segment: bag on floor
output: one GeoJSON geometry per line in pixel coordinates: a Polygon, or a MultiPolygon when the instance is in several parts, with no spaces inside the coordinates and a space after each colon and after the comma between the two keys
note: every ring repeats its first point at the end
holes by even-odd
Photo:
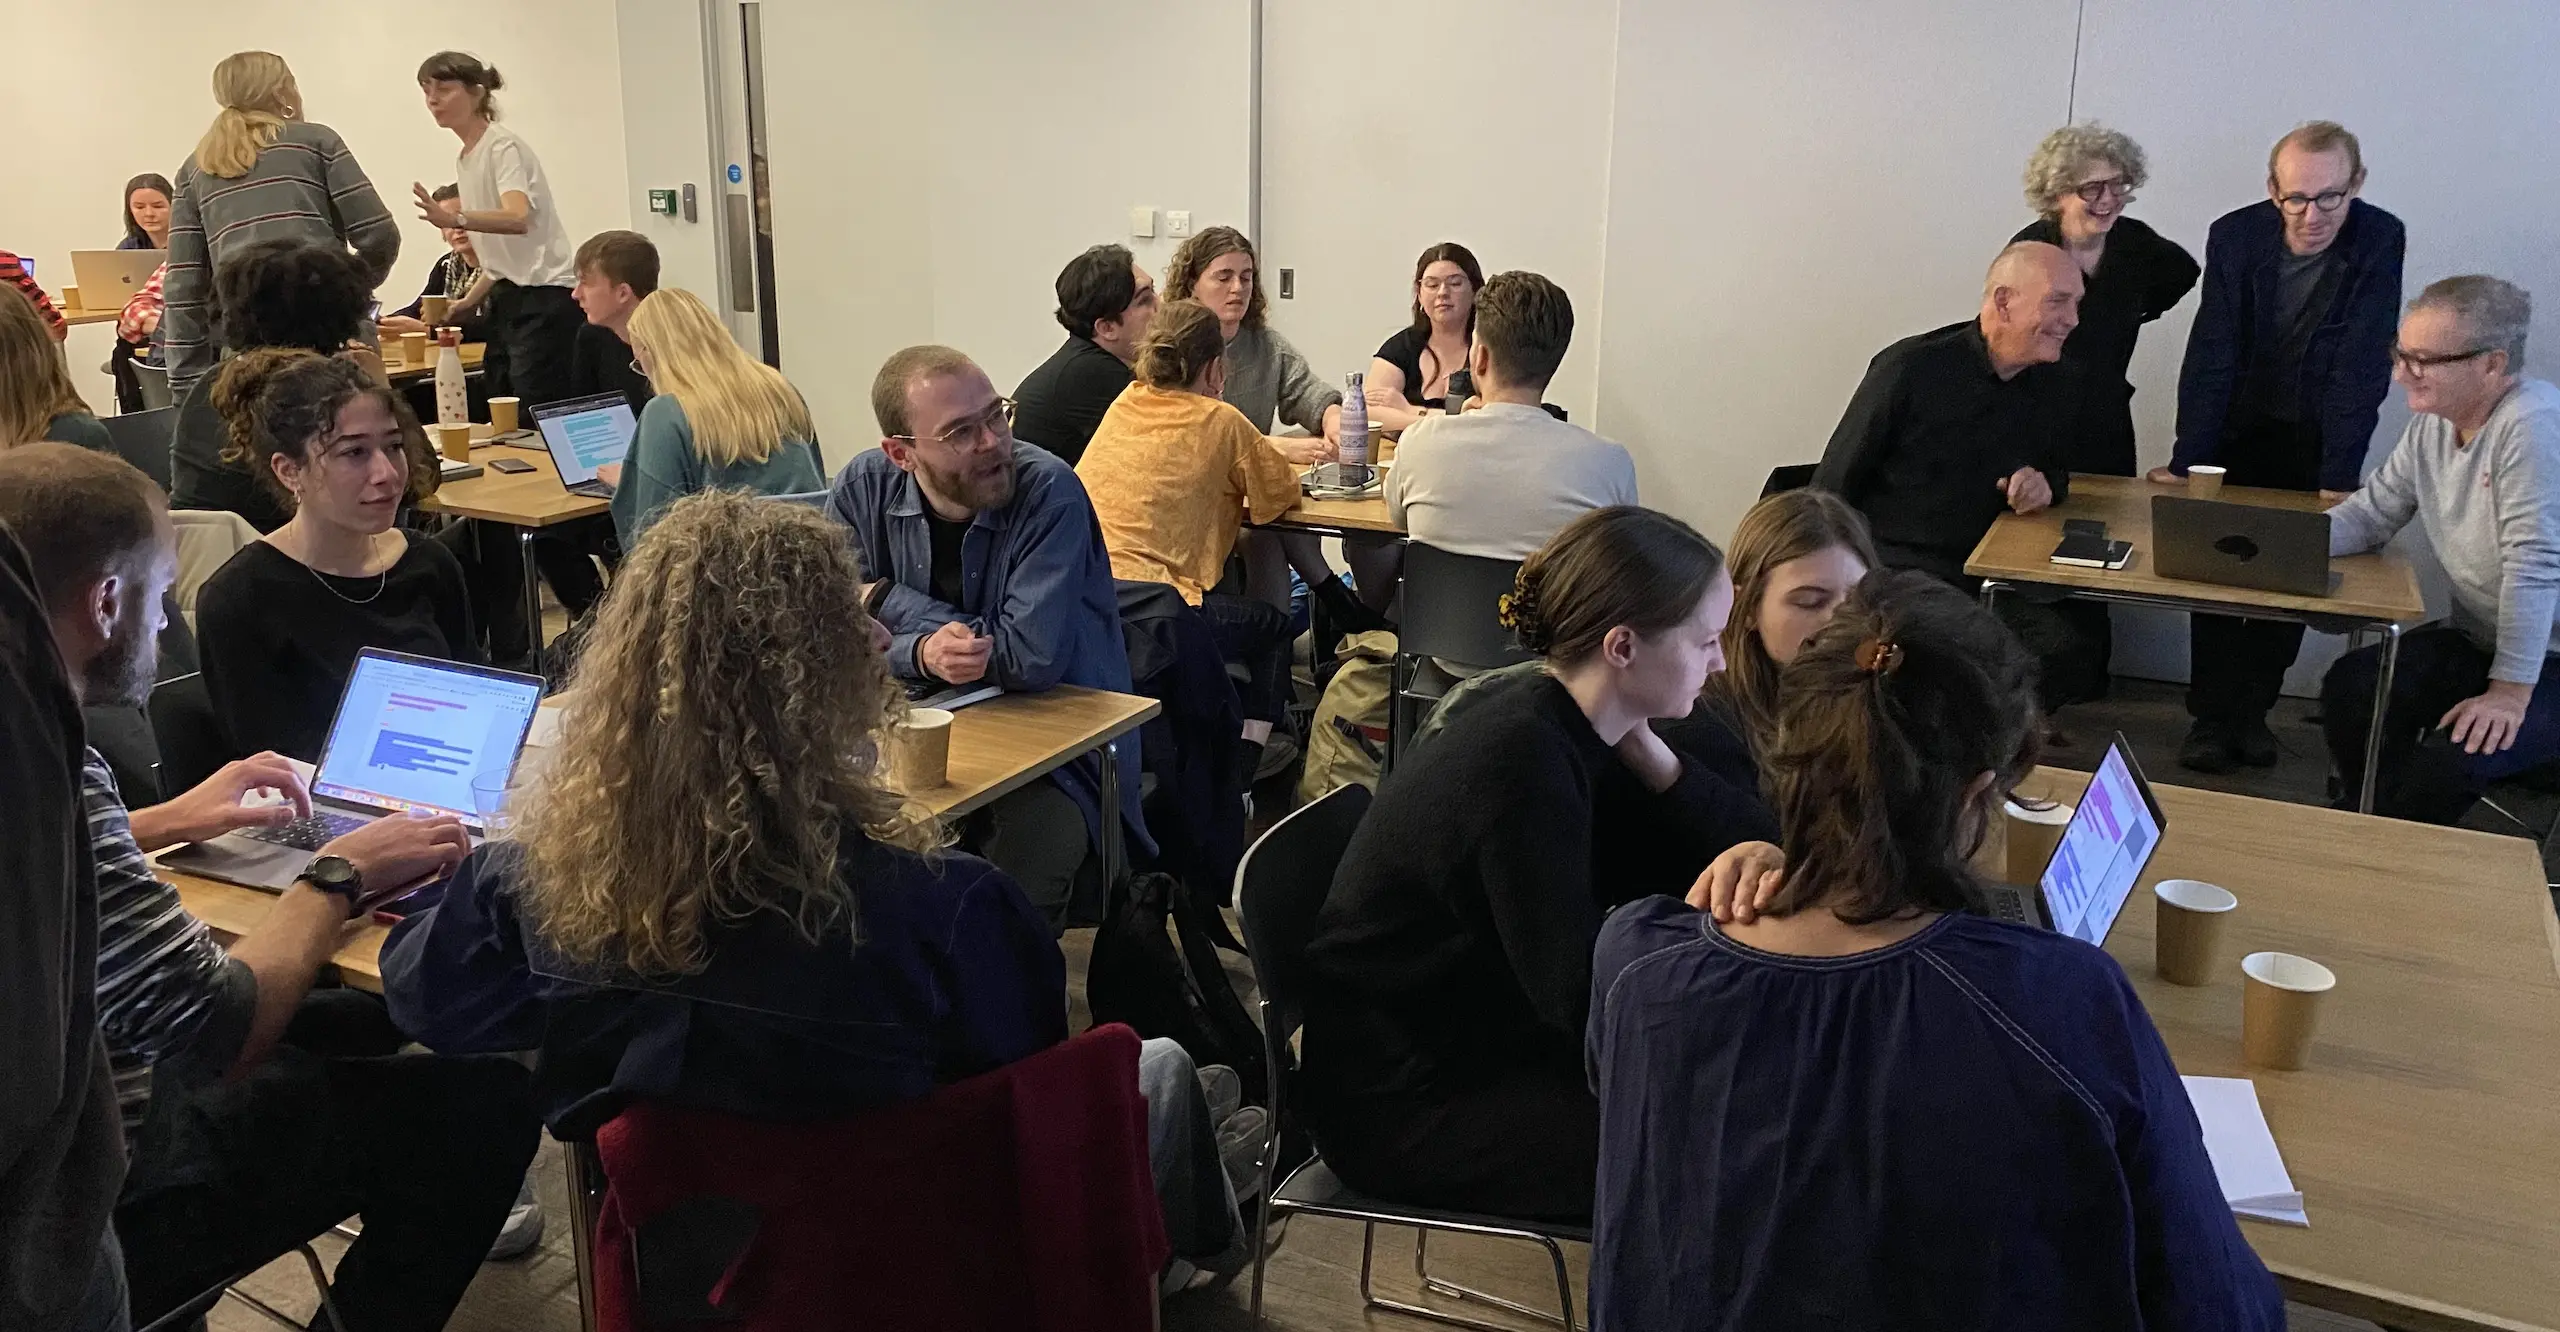
{"type": "Polygon", "coordinates": [[[1213,909],[1195,899],[1180,880],[1159,872],[1130,875],[1115,891],[1093,944],[1087,975],[1087,997],[1094,1024],[1122,1022],[1147,1038],[1168,1038],[1179,1042],[1197,1065],[1225,1064],[1241,1075],[1247,1103],[1260,1104],[1269,1086],[1262,1033],[1228,979],[1202,912],[1213,909]]]}
{"type": "Polygon", "coordinates": [[[1310,802],[1340,787],[1355,784],[1376,789],[1392,722],[1393,664],[1399,642],[1392,632],[1372,631],[1345,637],[1335,670],[1310,723],[1297,795],[1302,802],[1310,802]]]}

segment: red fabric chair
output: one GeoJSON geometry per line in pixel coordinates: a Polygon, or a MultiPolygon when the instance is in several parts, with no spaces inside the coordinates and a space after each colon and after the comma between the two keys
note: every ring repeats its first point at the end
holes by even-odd
{"type": "Polygon", "coordinates": [[[755,1209],[752,1231],[710,1292],[722,1329],[753,1332],[856,1327],[1121,1332],[1153,1325],[1157,1275],[1170,1253],[1149,1165],[1146,1108],[1136,1080],[1140,1040],[1128,1027],[1111,1024],[918,1101],[837,1122],[781,1124],[653,1104],[633,1106],[602,1129],[597,1144],[608,1180],[594,1238],[597,1326],[607,1332],[644,1332],[634,1246],[649,1223],[690,1200],[725,1198],[755,1209]]]}

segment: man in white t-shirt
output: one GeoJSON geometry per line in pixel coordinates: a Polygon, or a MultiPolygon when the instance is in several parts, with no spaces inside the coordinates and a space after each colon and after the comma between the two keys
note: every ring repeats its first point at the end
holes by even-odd
{"type": "Polygon", "coordinates": [[[572,358],[584,317],[573,297],[573,248],[552,197],[548,178],[531,146],[499,124],[492,94],[504,84],[498,70],[465,53],[446,51],[429,58],[417,71],[420,88],[436,124],[455,133],[462,143],[457,169],[458,201],[435,201],[422,183],[414,187],[421,217],[433,226],[471,231],[481,261],[488,331],[484,368],[491,395],[516,395],[526,408],[569,398],[572,358]]]}
{"type": "Polygon", "coordinates": [[[1411,539],[1453,553],[1505,560],[1523,560],[1579,514],[1594,508],[1639,502],[1632,459],[1623,447],[1555,417],[1542,404],[1543,393],[1569,347],[1574,317],[1567,293],[1540,274],[1512,270],[1492,277],[1479,294],[1469,367],[1481,405],[1458,415],[1429,414],[1402,434],[1384,485],[1384,499],[1411,539]]]}

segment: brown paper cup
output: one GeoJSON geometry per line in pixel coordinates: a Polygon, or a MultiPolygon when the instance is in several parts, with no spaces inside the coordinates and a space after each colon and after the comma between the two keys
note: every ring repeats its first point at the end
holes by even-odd
{"type": "Polygon", "coordinates": [[[2226,476],[2226,469],[2218,466],[2196,465],[2190,467],[2186,481],[2191,498],[2214,499],[2218,497],[2226,476]]]}
{"type": "Polygon", "coordinates": [[[423,322],[431,326],[440,325],[450,314],[451,298],[442,296],[426,296],[421,298],[420,316],[423,322]]]}
{"type": "Polygon", "coordinates": [[[952,712],[934,708],[910,708],[903,719],[894,726],[889,739],[890,783],[894,789],[911,796],[940,786],[947,781],[952,712]]]}
{"type": "Polygon", "coordinates": [[[457,424],[440,424],[430,427],[437,440],[440,453],[447,459],[458,462],[469,462],[472,443],[472,427],[467,423],[457,424]]]}
{"type": "Polygon", "coordinates": [[[421,333],[404,333],[400,337],[402,363],[411,367],[429,364],[429,334],[421,333]]]}
{"type": "Polygon", "coordinates": [[[2316,1032],[2320,1001],[2336,984],[2335,974],[2322,964],[2289,953],[2259,952],[2244,957],[2243,1057],[2249,1065],[2291,1071],[2304,1067],[2316,1032]]]}
{"type": "Polygon", "coordinates": [[[2211,982],[2225,922],[2238,903],[2236,897],[2220,887],[2196,880],[2172,879],[2156,884],[2155,964],[2159,975],[2173,984],[2203,987],[2211,982]]]}
{"type": "Polygon", "coordinates": [[[519,429],[519,413],[520,399],[512,396],[491,397],[488,402],[492,435],[506,435],[519,429]]]}
{"type": "Polygon", "coordinates": [[[2030,887],[2040,882],[2043,872],[2074,812],[2073,804],[2057,802],[2045,809],[2028,808],[2011,799],[2003,805],[2006,844],[2003,880],[2015,886],[2030,887]]]}

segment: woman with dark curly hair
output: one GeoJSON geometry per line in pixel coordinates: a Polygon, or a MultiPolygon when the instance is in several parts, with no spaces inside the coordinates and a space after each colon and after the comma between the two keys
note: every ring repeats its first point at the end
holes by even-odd
{"type": "Polygon", "coordinates": [[[481,661],[461,565],[441,544],[394,526],[401,507],[434,490],[439,472],[422,430],[401,397],[346,359],[271,347],[232,357],[212,381],[214,402],[229,433],[225,461],[255,475],[291,516],[287,521],[239,552],[207,581],[198,602],[198,629],[205,686],[237,753],[273,751],[316,761],[335,705],[359,650],[372,647],[459,661],[481,661]]]}

